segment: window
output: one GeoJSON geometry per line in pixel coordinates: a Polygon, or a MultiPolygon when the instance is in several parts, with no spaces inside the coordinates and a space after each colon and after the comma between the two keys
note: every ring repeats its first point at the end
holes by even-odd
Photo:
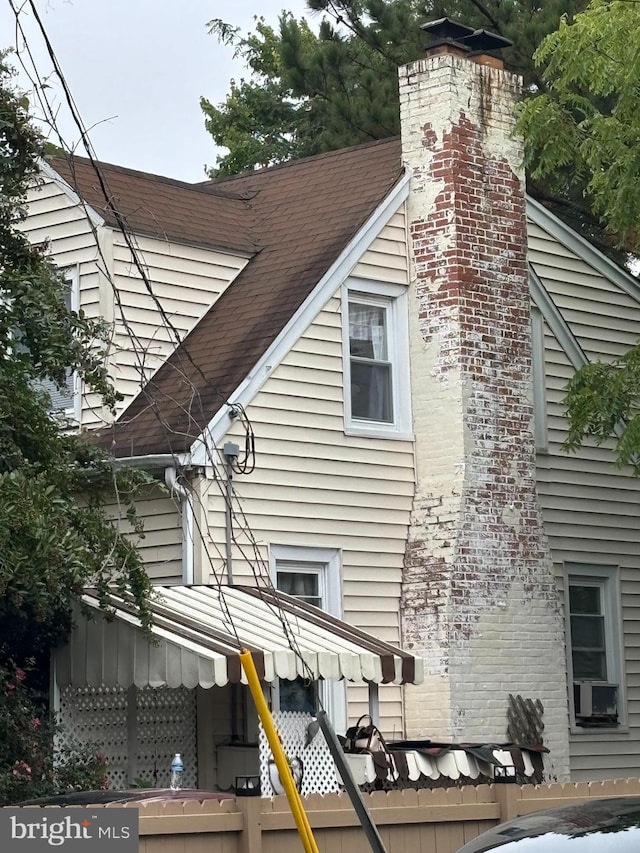
{"type": "Polygon", "coordinates": [[[360,282],[352,278],[346,286],[343,298],[344,367],[345,379],[345,431],[359,434],[408,436],[410,432],[408,339],[406,287],[372,282],[360,282]]]}
{"type": "MultiPolygon", "coordinates": [[[[275,545],[271,547],[271,566],[272,576],[277,589],[333,614],[341,616],[340,556],[338,550],[275,545]]],[[[342,730],[345,724],[346,714],[344,687],[340,682],[311,682],[301,677],[293,680],[280,679],[274,698],[274,707],[282,711],[300,711],[314,714],[318,708],[317,696],[319,691],[323,703],[337,729],[342,730]]]]}
{"type": "MultiPolygon", "coordinates": [[[[321,585],[324,568],[323,564],[311,563],[299,565],[285,561],[278,561],[276,567],[277,589],[303,600],[319,608],[323,608],[323,597],[321,593],[321,585]]],[[[316,684],[299,676],[296,680],[281,680],[279,686],[279,706],[281,711],[303,711],[309,713],[317,712],[316,684]]]]}
{"type": "Polygon", "coordinates": [[[617,573],[614,569],[607,567],[574,566],[567,577],[567,599],[566,603],[570,659],[573,687],[573,711],[576,725],[583,728],[617,726],[619,721],[621,693],[621,670],[618,607],[617,573]]]}
{"type": "MultiPolygon", "coordinates": [[[[79,379],[72,370],[67,370],[66,385],[60,389],[53,381],[45,380],[38,383],[38,387],[49,394],[51,401],[51,412],[79,420],[79,412],[78,408],[80,400],[77,388],[79,379]]],[[[65,296],[65,304],[68,310],[78,310],[78,281],[76,269],[69,269],[64,271],[64,277],[66,285],[65,296]]]]}

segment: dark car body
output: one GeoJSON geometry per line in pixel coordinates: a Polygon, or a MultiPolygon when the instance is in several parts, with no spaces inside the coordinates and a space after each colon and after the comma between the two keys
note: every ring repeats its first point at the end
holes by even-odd
{"type": "Polygon", "coordinates": [[[227,792],[192,789],[179,789],[181,790],[140,788],[138,789],[79,791],[39,798],[19,803],[20,806],[32,805],[53,806],[75,806],[117,804],[144,802],[198,801],[231,799],[235,796],[227,792]]]}
{"type": "Polygon", "coordinates": [[[609,850],[618,853],[640,853],[640,797],[615,797],[604,799],[596,799],[577,805],[571,805],[551,810],[533,813],[498,825],[460,848],[459,853],[479,853],[499,849],[499,853],[573,853],[604,853],[609,850]]]}

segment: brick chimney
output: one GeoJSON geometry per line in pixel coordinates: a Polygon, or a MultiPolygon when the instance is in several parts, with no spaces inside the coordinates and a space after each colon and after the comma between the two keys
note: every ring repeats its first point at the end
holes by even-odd
{"type": "Polygon", "coordinates": [[[515,104],[522,80],[502,68],[502,63],[453,38],[438,42],[425,57],[400,69],[402,155],[412,179],[407,215],[412,248],[411,297],[411,349],[414,427],[416,438],[416,489],[405,558],[402,600],[403,646],[424,656],[427,678],[423,686],[406,689],[407,736],[473,742],[506,742],[509,693],[543,701],[546,745],[551,751],[546,768],[560,779],[568,776],[568,721],[564,625],[537,496],[532,395],[530,310],[522,144],[513,137],[515,104]]]}

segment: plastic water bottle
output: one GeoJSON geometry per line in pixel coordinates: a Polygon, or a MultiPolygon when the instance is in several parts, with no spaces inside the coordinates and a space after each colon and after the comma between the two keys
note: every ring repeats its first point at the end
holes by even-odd
{"type": "Polygon", "coordinates": [[[184,765],[180,754],[176,753],[171,763],[170,772],[170,789],[174,791],[180,790],[182,788],[184,769],[184,765]]]}

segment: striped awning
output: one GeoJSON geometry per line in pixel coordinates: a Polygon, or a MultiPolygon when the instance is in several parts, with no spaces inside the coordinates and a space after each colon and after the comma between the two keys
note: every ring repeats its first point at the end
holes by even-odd
{"type": "MultiPolygon", "coordinates": [[[[151,607],[153,615],[152,642],[142,630],[135,607],[119,596],[111,596],[114,619],[107,619],[99,612],[92,620],[78,614],[69,644],[56,654],[56,679],[59,686],[93,686],[212,687],[245,681],[238,654],[244,647],[252,652],[259,674],[264,681],[301,677],[381,683],[419,683],[422,679],[422,660],[377,639],[299,599],[272,590],[243,586],[172,586],[157,588],[151,607]]],[[[88,593],[82,599],[89,607],[99,611],[99,603],[95,595],[88,593]]]]}

